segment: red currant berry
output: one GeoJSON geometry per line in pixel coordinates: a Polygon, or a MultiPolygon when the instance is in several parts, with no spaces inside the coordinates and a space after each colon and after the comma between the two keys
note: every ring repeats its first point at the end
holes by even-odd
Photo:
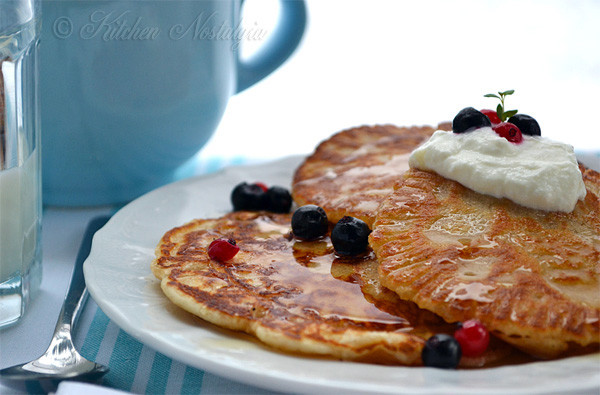
{"type": "Polygon", "coordinates": [[[264,192],[267,192],[268,188],[269,189],[267,185],[264,183],[260,182],[257,182],[253,184],[256,185],[260,187],[264,192]]]}
{"type": "Polygon", "coordinates": [[[216,239],[211,242],[208,248],[208,254],[210,258],[219,261],[227,261],[231,259],[236,255],[239,250],[239,248],[236,244],[235,240],[231,239],[216,239]]]}
{"type": "Polygon", "coordinates": [[[507,122],[502,122],[496,125],[493,125],[493,130],[500,136],[505,138],[509,141],[515,143],[519,143],[523,140],[521,131],[517,126],[511,123],[507,122]]]}
{"type": "Polygon", "coordinates": [[[460,344],[463,355],[469,357],[475,357],[484,353],[488,346],[490,338],[489,333],[482,323],[477,320],[469,320],[462,323],[461,327],[455,331],[454,337],[460,344]]]}
{"type": "Polygon", "coordinates": [[[501,121],[496,111],[494,110],[486,109],[482,109],[484,110],[479,111],[488,117],[493,125],[501,123],[501,121]]]}

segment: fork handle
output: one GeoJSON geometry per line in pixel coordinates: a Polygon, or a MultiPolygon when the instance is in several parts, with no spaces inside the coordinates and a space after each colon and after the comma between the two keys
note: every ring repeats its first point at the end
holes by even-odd
{"type": "Polygon", "coordinates": [[[68,331],[75,326],[80,313],[88,297],[83,271],[83,264],[90,252],[93,237],[97,230],[103,227],[111,217],[109,216],[100,216],[92,219],[88,224],[79,250],[77,256],[73,271],[69,288],[66,294],[65,300],[58,319],[55,330],[55,334],[61,332],[68,331]]]}

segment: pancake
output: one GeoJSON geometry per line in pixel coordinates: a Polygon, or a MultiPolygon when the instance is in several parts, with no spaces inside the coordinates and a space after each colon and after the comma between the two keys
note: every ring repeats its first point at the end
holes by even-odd
{"type": "MultiPolygon", "coordinates": [[[[353,258],[336,258],[329,238],[309,242],[295,240],[290,233],[290,215],[240,211],[217,219],[195,220],[167,232],[156,249],[156,258],[152,264],[152,271],[161,281],[162,290],[171,301],[189,312],[221,327],[249,333],[271,347],[287,352],[331,357],[339,359],[386,364],[421,365],[421,349],[426,339],[436,332],[452,333],[456,326],[447,324],[437,316],[401,299],[378,283],[377,262],[372,252],[353,258]],[[212,240],[220,237],[234,238],[241,251],[231,260],[223,263],[209,259],[206,249],[212,240]]],[[[482,358],[463,358],[462,366],[479,366],[496,362],[512,354],[511,348],[496,342],[482,358]]]]}
{"type": "MultiPolygon", "coordinates": [[[[359,127],[341,131],[319,144],[312,155],[306,158],[295,172],[292,185],[292,196],[298,205],[314,204],[323,208],[327,214],[330,222],[334,223],[346,215],[359,218],[371,226],[373,222],[378,205],[393,189],[394,184],[408,168],[408,159],[410,152],[430,137],[436,129],[429,126],[397,127],[392,125],[360,126],[359,127]]],[[[439,124],[438,128],[451,131],[451,124],[439,124]]]]}
{"type": "Polygon", "coordinates": [[[395,187],[393,192],[381,203],[369,241],[380,262],[379,271],[382,284],[396,292],[403,299],[413,301],[420,307],[434,312],[451,323],[476,317],[498,337],[533,355],[546,358],[580,351],[597,350],[600,339],[600,219],[599,196],[600,174],[580,165],[587,190],[585,200],[579,201],[572,213],[548,212],[526,208],[508,200],[482,195],[434,173],[411,169],[395,187]]]}

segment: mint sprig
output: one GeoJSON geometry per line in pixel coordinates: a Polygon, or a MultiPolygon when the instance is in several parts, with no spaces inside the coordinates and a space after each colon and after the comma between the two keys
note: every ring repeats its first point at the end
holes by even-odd
{"type": "Polygon", "coordinates": [[[496,111],[498,116],[503,123],[509,118],[517,114],[518,110],[513,110],[505,111],[505,97],[513,94],[515,90],[507,90],[507,91],[495,93],[485,94],[484,97],[496,98],[500,100],[500,104],[497,105],[496,111]]]}

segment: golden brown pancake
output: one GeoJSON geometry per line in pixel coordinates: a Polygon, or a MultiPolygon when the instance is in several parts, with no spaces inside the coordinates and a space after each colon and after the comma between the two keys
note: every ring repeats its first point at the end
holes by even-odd
{"type": "MultiPolygon", "coordinates": [[[[268,345],[284,351],[327,356],[347,360],[354,360],[385,364],[421,365],[421,352],[425,339],[435,333],[451,333],[455,328],[428,311],[419,309],[414,303],[403,301],[394,293],[382,287],[378,282],[377,263],[372,253],[353,258],[336,258],[330,240],[326,238],[311,242],[295,240],[290,233],[290,215],[255,212],[235,212],[218,219],[196,220],[167,232],[156,249],[156,258],[152,265],[153,273],[161,280],[161,287],[169,299],[187,311],[219,326],[252,334],[268,345]],[[223,263],[209,259],[206,250],[212,240],[221,237],[234,238],[241,250],[232,260],[223,263]]],[[[497,342],[484,357],[461,360],[462,366],[478,366],[496,362],[512,352],[511,348],[497,342]]]]}
{"type": "MultiPolygon", "coordinates": [[[[394,184],[408,168],[408,157],[410,152],[431,136],[436,129],[429,126],[397,127],[392,125],[361,126],[341,131],[319,144],[314,153],[305,159],[295,173],[292,188],[292,196],[298,205],[314,204],[323,208],[327,214],[330,222],[334,223],[346,215],[361,219],[371,226],[379,203],[393,190],[394,184]]],[[[447,124],[441,124],[437,127],[448,130],[452,127],[447,124]]]]}
{"type": "Polygon", "coordinates": [[[597,172],[581,167],[587,189],[586,200],[579,201],[572,213],[548,212],[526,208],[508,200],[482,195],[434,173],[411,169],[380,206],[370,239],[370,243],[380,262],[379,271],[383,285],[393,290],[403,299],[413,301],[422,308],[436,313],[450,323],[475,317],[500,338],[536,356],[552,357],[585,347],[597,350],[600,336],[600,213],[598,192],[600,184],[600,176],[597,172]]]}

